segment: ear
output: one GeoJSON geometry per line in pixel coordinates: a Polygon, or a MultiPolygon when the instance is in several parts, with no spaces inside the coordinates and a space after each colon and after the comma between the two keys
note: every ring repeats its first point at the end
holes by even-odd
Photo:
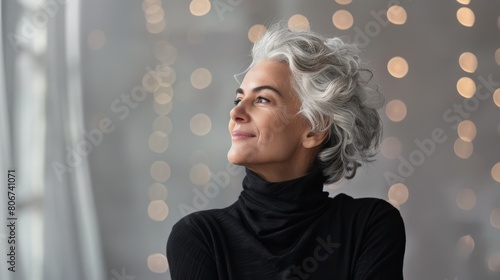
{"type": "Polygon", "coordinates": [[[303,139],[302,143],[303,147],[308,148],[313,148],[318,146],[322,144],[327,137],[328,135],[328,131],[316,132],[308,131],[310,132],[307,132],[303,139]]]}

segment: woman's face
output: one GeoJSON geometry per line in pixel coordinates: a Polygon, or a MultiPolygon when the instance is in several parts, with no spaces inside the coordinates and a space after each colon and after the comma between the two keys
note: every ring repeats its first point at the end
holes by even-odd
{"type": "Polygon", "coordinates": [[[292,179],[283,177],[291,176],[295,178],[306,174],[315,154],[307,144],[308,134],[310,127],[304,117],[297,114],[300,108],[300,101],[291,85],[291,73],[289,67],[284,63],[266,60],[257,64],[249,70],[240,86],[236,91],[235,107],[230,111],[229,132],[232,138],[232,145],[228,153],[228,160],[232,163],[245,166],[269,181],[292,179]]]}

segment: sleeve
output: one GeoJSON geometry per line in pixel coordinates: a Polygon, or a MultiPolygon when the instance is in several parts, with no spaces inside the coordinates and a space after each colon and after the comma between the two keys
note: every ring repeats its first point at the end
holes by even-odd
{"type": "Polygon", "coordinates": [[[404,257],[406,240],[405,231],[403,220],[398,210],[385,201],[380,200],[372,212],[367,224],[362,243],[360,256],[356,263],[355,274],[355,280],[399,280],[403,279],[403,261],[404,257]]]}
{"type": "Polygon", "coordinates": [[[174,225],[168,239],[166,251],[172,280],[218,280],[217,271],[215,263],[209,249],[204,241],[202,232],[190,217],[185,217],[174,225]]]}

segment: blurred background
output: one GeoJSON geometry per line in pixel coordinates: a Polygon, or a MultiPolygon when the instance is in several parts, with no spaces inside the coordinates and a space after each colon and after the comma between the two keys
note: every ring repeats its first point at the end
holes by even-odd
{"type": "Polygon", "coordinates": [[[273,21],[285,20],[291,29],[310,29],[328,36],[339,36],[360,46],[366,66],[374,71],[374,82],[388,100],[380,111],[385,125],[381,151],[376,161],[361,169],[353,180],[324,187],[333,196],[341,192],[356,197],[377,197],[387,200],[400,209],[406,225],[407,243],[404,271],[405,279],[500,279],[500,2],[473,0],[421,1],[401,0],[331,0],[327,1],[265,0],[143,0],[129,1],[107,0],[1,0],[0,87],[0,162],[1,172],[0,278],[39,280],[80,279],[97,280],[170,279],[165,247],[172,226],[183,216],[194,211],[229,206],[239,197],[244,169],[227,164],[226,153],[230,145],[227,124],[238,82],[233,76],[244,71],[249,64],[251,47],[273,21]],[[7,227],[14,220],[15,229],[7,227]]]}

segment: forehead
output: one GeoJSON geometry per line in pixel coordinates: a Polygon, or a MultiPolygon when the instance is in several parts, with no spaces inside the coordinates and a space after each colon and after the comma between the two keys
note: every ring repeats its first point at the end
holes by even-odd
{"type": "Polygon", "coordinates": [[[266,85],[270,85],[279,89],[286,92],[290,91],[291,85],[291,72],[287,64],[283,62],[268,60],[264,60],[254,65],[247,73],[241,85],[242,88],[246,91],[246,87],[253,88],[259,86],[266,85]]]}

